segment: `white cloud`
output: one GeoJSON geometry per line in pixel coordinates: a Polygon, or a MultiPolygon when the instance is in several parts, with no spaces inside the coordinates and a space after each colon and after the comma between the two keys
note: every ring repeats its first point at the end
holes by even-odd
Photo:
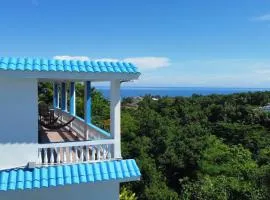
{"type": "Polygon", "coordinates": [[[165,57],[131,57],[122,59],[110,58],[92,58],[85,56],[71,56],[65,55],[63,56],[56,56],[52,57],[55,59],[64,60],[77,60],[86,61],[91,60],[100,61],[115,62],[119,61],[128,62],[134,63],[140,70],[153,70],[159,68],[167,67],[171,65],[170,60],[169,58],[165,57]]]}
{"type": "Polygon", "coordinates": [[[265,74],[269,75],[270,73],[270,69],[258,69],[254,71],[256,74],[260,74],[265,75],[265,74]]]}
{"type": "Polygon", "coordinates": [[[270,14],[264,14],[266,15],[257,16],[259,17],[254,17],[253,20],[258,21],[270,21],[270,14]]]}
{"type": "Polygon", "coordinates": [[[54,56],[53,59],[62,60],[77,60],[86,61],[90,60],[90,58],[86,56],[72,56],[65,55],[61,56],[54,56]]]}
{"type": "Polygon", "coordinates": [[[161,68],[170,66],[170,59],[166,57],[136,57],[132,58],[126,58],[122,61],[129,62],[134,63],[134,64],[143,69],[147,70],[161,68]]]}
{"type": "Polygon", "coordinates": [[[178,62],[174,62],[172,66],[167,69],[160,72],[160,69],[153,72],[144,72],[140,78],[140,80],[130,84],[134,84],[138,86],[171,86],[194,87],[258,87],[256,88],[265,87],[270,87],[270,60],[237,59],[208,59],[204,60],[188,60],[177,63],[178,62]]]}
{"type": "Polygon", "coordinates": [[[265,87],[270,87],[270,59],[212,59],[190,60],[185,60],[174,62],[171,65],[169,59],[165,57],[134,57],[121,59],[111,58],[90,58],[86,56],[56,56],[53,58],[62,59],[98,60],[107,61],[122,61],[131,62],[138,66],[142,72],[139,81],[127,83],[127,85],[146,86],[175,86],[194,87],[198,86],[207,87],[258,87],[256,88],[265,87]],[[155,70],[155,69],[165,68],[163,70],[155,70]]]}
{"type": "Polygon", "coordinates": [[[120,59],[110,58],[100,58],[96,59],[91,59],[97,61],[110,62],[118,62],[119,60],[120,59]]]}

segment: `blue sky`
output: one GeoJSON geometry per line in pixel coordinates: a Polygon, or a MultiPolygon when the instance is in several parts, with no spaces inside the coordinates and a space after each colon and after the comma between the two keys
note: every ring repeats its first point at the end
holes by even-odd
{"type": "Polygon", "coordinates": [[[75,56],[80,59],[96,59],[132,61],[141,68],[142,76],[140,80],[130,84],[132,85],[151,86],[199,86],[224,87],[270,87],[270,1],[264,0],[240,0],[236,1],[230,0],[184,0],[154,0],[107,0],[92,1],[86,0],[59,1],[45,0],[2,0],[1,4],[0,21],[1,28],[0,37],[0,56],[21,56],[57,58],[69,58],[75,56]]]}

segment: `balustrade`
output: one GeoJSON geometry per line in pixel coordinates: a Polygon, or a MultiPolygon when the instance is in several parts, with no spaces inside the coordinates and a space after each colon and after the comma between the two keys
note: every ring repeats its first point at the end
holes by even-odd
{"type": "Polygon", "coordinates": [[[111,151],[114,144],[114,140],[110,139],[105,140],[87,141],[74,142],[56,143],[44,144],[40,144],[38,150],[38,160],[37,164],[42,165],[49,165],[71,163],[86,162],[90,162],[104,160],[108,160],[112,159],[112,155],[111,151]]]}

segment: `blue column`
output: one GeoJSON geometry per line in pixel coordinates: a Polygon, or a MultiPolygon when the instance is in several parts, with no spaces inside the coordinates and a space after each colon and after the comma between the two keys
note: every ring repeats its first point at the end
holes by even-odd
{"type": "Polygon", "coordinates": [[[75,88],[75,84],[76,83],[72,82],[70,84],[70,114],[75,116],[76,114],[76,99],[75,88]]]}
{"type": "Polygon", "coordinates": [[[54,87],[53,85],[54,92],[53,99],[53,106],[54,108],[58,108],[59,106],[59,98],[58,85],[55,81],[54,83],[54,87]]]}
{"type": "Polygon", "coordinates": [[[64,111],[68,110],[67,109],[66,93],[66,83],[63,82],[62,85],[61,90],[62,88],[61,95],[61,109],[64,111]]]}
{"type": "Polygon", "coordinates": [[[84,104],[85,110],[84,109],[85,116],[85,122],[87,123],[91,123],[91,83],[90,81],[86,81],[85,84],[85,96],[84,94],[85,98],[84,104]]]}

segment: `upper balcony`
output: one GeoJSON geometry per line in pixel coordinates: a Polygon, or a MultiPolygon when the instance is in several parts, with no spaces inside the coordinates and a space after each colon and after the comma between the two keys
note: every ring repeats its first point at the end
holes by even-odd
{"type": "Polygon", "coordinates": [[[49,126],[39,124],[39,132],[38,159],[36,164],[41,165],[49,165],[62,164],[81,162],[88,162],[104,160],[109,160],[114,158],[113,153],[112,153],[115,141],[109,133],[90,123],[86,123],[84,120],[77,116],[72,115],[69,113],[60,109],[55,108],[49,110],[51,120],[55,122],[49,126]]]}
{"type": "Polygon", "coordinates": [[[60,81],[54,81],[53,102],[53,109],[46,104],[40,102],[38,112],[39,113],[38,122],[39,127],[38,132],[38,160],[36,161],[36,165],[50,165],[71,163],[84,162],[90,162],[104,160],[119,159],[121,158],[120,137],[120,95],[119,91],[120,87],[120,83],[112,85],[111,104],[111,131],[115,134],[112,134],[92,124],[91,101],[91,82],[87,80],[84,84],[84,120],[76,115],[76,86],[75,82],[60,81]],[[69,104],[67,101],[69,95],[69,104]]]}

